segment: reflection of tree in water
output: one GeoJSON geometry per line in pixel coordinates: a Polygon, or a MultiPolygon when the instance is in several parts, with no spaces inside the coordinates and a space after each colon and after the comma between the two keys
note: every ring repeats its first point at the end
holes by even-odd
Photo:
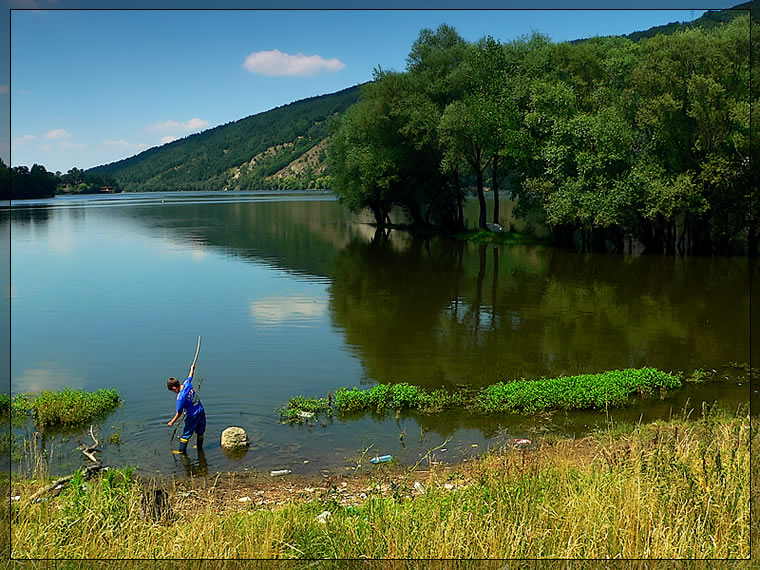
{"type": "Polygon", "coordinates": [[[379,233],[368,243],[356,239],[340,251],[332,272],[334,277],[330,289],[330,308],[336,325],[345,331],[347,344],[355,348],[362,359],[368,376],[376,380],[411,381],[422,384],[435,384],[441,366],[436,362],[439,351],[436,333],[439,327],[439,314],[457,295],[463,245],[431,240],[412,240],[407,248],[398,249],[392,239],[379,233]]]}
{"type": "Polygon", "coordinates": [[[405,248],[380,234],[370,243],[352,242],[339,253],[333,272],[330,306],[335,324],[345,331],[346,341],[360,355],[367,379],[380,382],[408,382],[430,388],[466,383],[479,386],[513,378],[551,376],[629,367],[648,366],[679,370],[748,360],[748,292],[746,286],[746,260],[723,258],[628,257],[597,254],[583,255],[551,248],[512,246],[500,248],[442,240],[413,241],[405,248]]]}
{"type": "Polygon", "coordinates": [[[49,208],[45,207],[26,207],[22,208],[13,208],[10,210],[5,210],[0,218],[3,224],[7,223],[9,219],[20,226],[29,226],[44,225],[48,223],[51,217],[51,212],[49,208]]]}

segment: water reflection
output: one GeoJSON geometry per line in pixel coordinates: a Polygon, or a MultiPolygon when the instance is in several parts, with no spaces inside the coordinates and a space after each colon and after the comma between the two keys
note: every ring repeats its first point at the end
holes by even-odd
{"type": "Polygon", "coordinates": [[[209,471],[205,453],[203,447],[198,447],[196,457],[194,460],[190,457],[191,450],[188,453],[174,454],[180,461],[183,467],[185,474],[189,477],[194,477],[207,475],[209,471]]]}
{"type": "MultiPolygon", "coordinates": [[[[119,197],[118,207],[67,206],[13,211],[13,392],[60,388],[64,384],[89,390],[116,386],[125,402],[100,428],[121,425],[123,445],[103,449],[104,461],[138,463],[141,469],[201,473],[208,469],[287,468],[306,471],[342,464],[368,446],[413,460],[450,437],[448,457],[470,454],[494,440],[550,431],[576,433],[607,421],[604,411],[540,416],[502,415],[487,418],[461,411],[437,415],[363,416],[307,426],[281,426],[277,410],[293,395],[321,396],[342,386],[406,381],[429,389],[467,385],[475,387],[513,378],[549,376],[635,366],[682,370],[749,360],[749,302],[747,259],[588,255],[536,246],[493,247],[439,238],[416,240],[402,231],[380,231],[358,222],[333,199],[268,201],[141,197],[119,197]],[[228,457],[214,444],[187,462],[172,456],[165,437],[166,379],[191,358],[196,334],[203,334],[202,398],[209,415],[209,442],[228,425],[240,425],[253,436],[250,451],[241,458],[228,457]],[[60,255],[60,243],[67,243],[67,256],[60,255]]],[[[674,400],[648,400],[614,413],[615,419],[669,413],[688,397],[730,402],[748,395],[729,383],[681,390],[674,400]]]]}
{"type": "MultiPolygon", "coordinates": [[[[303,321],[307,321],[318,318],[324,314],[327,308],[326,300],[299,294],[291,296],[272,296],[255,300],[251,303],[250,308],[251,317],[258,323],[272,326],[285,324],[296,325],[303,321]]],[[[308,326],[307,322],[302,326],[308,326]]]]}
{"type": "Polygon", "coordinates": [[[480,385],[502,379],[549,376],[627,367],[655,366],[667,369],[686,369],[748,359],[748,298],[744,260],[584,255],[547,248],[514,246],[497,248],[440,239],[414,242],[402,250],[381,239],[367,243],[356,239],[339,252],[330,289],[331,314],[362,361],[368,377],[378,381],[407,381],[429,387],[462,383],[480,385]]]}

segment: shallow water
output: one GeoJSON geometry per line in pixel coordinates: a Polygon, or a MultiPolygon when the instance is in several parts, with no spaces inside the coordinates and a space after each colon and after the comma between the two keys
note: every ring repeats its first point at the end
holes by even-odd
{"type": "MultiPolygon", "coordinates": [[[[733,409],[749,399],[749,386],[726,364],[749,362],[749,277],[746,258],[685,258],[583,254],[542,246],[489,247],[437,238],[417,242],[401,231],[382,236],[323,192],[123,194],[18,202],[0,220],[11,232],[11,378],[13,394],[69,387],[91,390],[115,386],[125,402],[98,426],[106,464],[137,464],[142,472],[185,473],[188,469],[209,471],[290,468],[295,473],[351,467],[362,454],[391,454],[412,464],[433,447],[438,460],[458,460],[511,437],[537,437],[549,431],[578,436],[608,421],[605,410],[539,417],[513,415],[482,417],[456,411],[438,415],[365,416],[294,426],[280,424],[278,410],[293,395],[323,396],[337,388],[405,381],[425,387],[485,386],[497,381],[644,366],[669,370],[716,369],[724,381],[688,386],[664,399],[649,399],[610,413],[614,421],[635,421],[681,413],[684,407],[717,400],[733,409]],[[188,465],[171,452],[173,396],[166,388],[167,376],[184,377],[200,334],[203,338],[195,380],[208,417],[205,460],[201,466],[193,450],[188,465]],[[228,458],[219,447],[219,434],[230,424],[245,428],[254,444],[242,458],[228,458]]],[[[67,471],[81,462],[76,434],[52,436],[54,470],[67,471]]]]}

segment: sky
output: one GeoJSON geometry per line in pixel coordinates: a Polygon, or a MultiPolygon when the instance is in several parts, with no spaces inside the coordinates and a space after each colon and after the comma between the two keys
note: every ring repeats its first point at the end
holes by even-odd
{"type": "MultiPolygon", "coordinates": [[[[154,146],[312,96],[330,93],[370,80],[375,67],[403,71],[409,50],[422,28],[436,29],[442,22],[453,26],[469,42],[489,35],[505,43],[536,30],[556,42],[600,35],[624,34],[675,21],[693,20],[706,11],[675,0],[673,10],[552,10],[551,0],[536,0],[529,5],[541,10],[368,10],[210,10],[70,9],[94,6],[94,2],[67,0],[3,0],[8,8],[2,15],[10,32],[8,60],[0,63],[0,104],[5,110],[0,119],[0,158],[12,166],[42,164],[51,172],[84,169],[126,158],[154,146]]],[[[740,3],[715,1],[708,8],[727,8],[740,3]]],[[[173,2],[157,0],[152,5],[174,9],[173,2]]],[[[127,6],[102,0],[96,6],[127,6]]],[[[181,5],[187,9],[204,4],[190,1],[181,5]]],[[[456,6],[455,2],[437,2],[438,7],[456,6]]],[[[639,0],[638,5],[652,7],[657,3],[639,0]]]]}

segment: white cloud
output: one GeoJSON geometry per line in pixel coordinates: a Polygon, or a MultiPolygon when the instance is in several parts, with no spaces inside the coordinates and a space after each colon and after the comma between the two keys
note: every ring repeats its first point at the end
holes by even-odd
{"type": "Polygon", "coordinates": [[[103,144],[111,146],[128,146],[131,144],[127,141],[123,140],[109,140],[105,139],[101,141],[103,144]]]}
{"type": "Polygon", "coordinates": [[[30,134],[26,134],[18,138],[14,139],[13,143],[16,145],[20,145],[28,143],[37,140],[37,136],[30,134]]]}
{"type": "Polygon", "coordinates": [[[254,52],[247,56],[243,65],[250,72],[273,76],[308,76],[323,72],[338,72],[345,68],[345,64],[338,59],[325,59],[318,55],[307,56],[301,53],[292,55],[276,50],[254,52]]]}
{"type": "Polygon", "coordinates": [[[5,94],[9,93],[9,86],[7,85],[2,84],[1,86],[0,84],[0,94],[5,94]]]}
{"type": "Polygon", "coordinates": [[[44,138],[48,139],[52,139],[54,140],[59,139],[70,138],[70,134],[64,129],[54,129],[45,134],[44,138]]]}
{"type": "Polygon", "coordinates": [[[207,127],[210,125],[207,121],[197,118],[193,118],[183,123],[172,120],[167,121],[150,125],[147,129],[153,132],[162,133],[166,133],[189,132],[202,129],[207,127]]]}
{"type": "Polygon", "coordinates": [[[161,144],[165,144],[177,140],[177,138],[171,135],[163,136],[160,140],[161,144]]]}

